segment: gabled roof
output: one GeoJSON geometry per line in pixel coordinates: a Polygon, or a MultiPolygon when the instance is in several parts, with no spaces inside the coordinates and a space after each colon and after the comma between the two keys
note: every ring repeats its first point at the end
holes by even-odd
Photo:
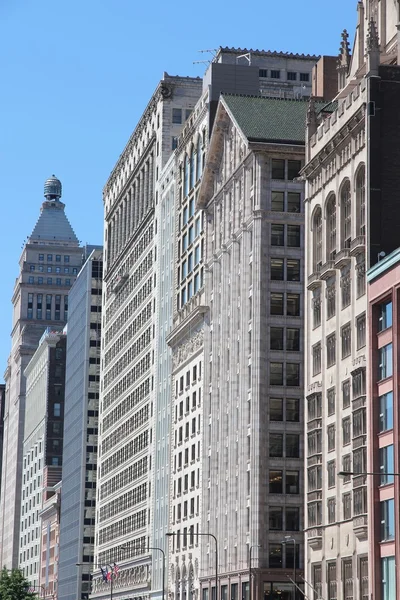
{"type": "Polygon", "coordinates": [[[271,98],[256,96],[245,96],[223,94],[221,99],[230,116],[246,138],[250,141],[305,144],[305,129],[308,100],[295,100],[271,98]]]}
{"type": "Polygon", "coordinates": [[[62,243],[67,243],[75,246],[79,246],[79,242],[74,231],[65,214],[64,209],[65,205],[61,202],[56,200],[42,202],[41,213],[31,235],[28,239],[29,244],[35,241],[51,242],[58,241],[62,243]]]}

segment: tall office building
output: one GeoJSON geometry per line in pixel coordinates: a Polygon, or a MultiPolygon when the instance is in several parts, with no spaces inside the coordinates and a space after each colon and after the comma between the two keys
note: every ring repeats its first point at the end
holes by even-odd
{"type": "MultiPolygon", "coordinates": [[[[385,577],[385,566],[376,557],[386,557],[390,549],[383,545],[371,547],[368,530],[376,517],[368,512],[367,489],[373,483],[365,473],[375,469],[367,462],[367,448],[371,442],[367,428],[367,406],[374,400],[368,393],[366,374],[369,363],[365,332],[367,311],[366,270],[377,262],[382,255],[397,248],[400,215],[398,210],[399,110],[399,83],[400,79],[398,34],[399,4],[388,0],[372,0],[357,3],[358,17],[354,47],[351,55],[346,30],[343,34],[337,70],[339,92],[327,111],[319,112],[310,104],[307,127],[307,163],[303,172],[306,179],[306,225],[305,374],[306,406],[305,428],[307,459],[306,468],[306,579],[310,584],[307,593],[330,600],[343,597],[364,600],[372,595],[376,600],[394,598],[376,583],[385,577]],[[359,476],[337,476],[341,471],[359,473],[359,476]],[[375,554],[372,566],[368,567],[368,552],[375,554]],[[369,574],[373,574],[369,587],[369,574]]],[[[383,436],[380,441],[382,452],[390,445],[390,436],[383,436]]]]}
{"type": "Polygon", "coordinates": [[[66,378],[64,416],[63,479],[61,494],[61,514],[58,600],[88,600],[90,592],[90,577],[93,563],[96,495],[98,415],[99,406],[102,287],[103,261],[101,247],[88,247],[86,254],[88,257],[69,293],[69,308],[70,312],[68,323],[66,378]],[[78,568],[77,563],[84,564],[78,568]]]}
{"type": "Polygon", "coordinates": [[[44,596],[56,594],[55,583],[57,579],[54,569],[57,565],[42,567],[41,554],[46,551],[46,546],[42,549],[42,527],[40,513],[44,503],[55,493],[50,489],[61,481],[62,473],[63,415],[65,386],[66,336],[60,331],[56,331],[52,328],[46,328],[37,349],[25,370],[26,386],[26,402],[23,447],[22,492],[20,515],[19,566],[32,587],[43,590],[44,596]]]}
{"type": "MultiPolygon", "coordinates": [[[[167,514],[165,508],[154,518],[157,506],[153,471],[164,472],[168,465],[159,463],[168,460],[165,439],[161,445],[154,432],[166,427],[159,421],[165,415],[165,408],[159,414],[155,384],[157,373],[154,356],[159,353],[155,331],[160,326],[155,310],[158,290],[157,261],[164,249],[155,247],[159,228],[165,226],[155,218],[155,208],[160,200],[160,189],[155,194],[155,186],[168,159],[184,121],[192,110],[201,92],[201,79],[170,77],[165,73],[110,177],[104,189],[105,228],[102,353],[103,362],[99,422],[98,496],[96,530],[95,563],[103,565],[117,563],[119,567],[118,577],[113,581],[115,597],[125,598],[128,592],[148,596],[154,581],[160,587],[163,561],[155,560],[153,535],[164,549],[167,514]],[[157,573],[151,574],[152,556],[157,573]]],[[[93,580],[93,598],[108,598],[110,584],[104,583],[99,577],[93,580]]],[[[165,406],[165,392],[159,391],[165,406]]]]}
{"type": "Polygon", "coordinates": [[[20,521],[23,441],[24,428],[26,380],[24,372],[38,345],[40,339],[47,326],[61,326],[66,322],[68,313],[68,292],[81,267],[82,261],[82,252],[75,234],[64,212],[65,205],[61,202],[61,182],[53,176],[46,181],[44,189],[45,200],[42,205],[39,218],[23,249],[19,263],[20,271],[16,281],[12,298],[13,308],[12,346],[5,375],[6,392],[4,424],[3,463],[0,509],[0,563],[10,568],[19,566],[20,521]]]}

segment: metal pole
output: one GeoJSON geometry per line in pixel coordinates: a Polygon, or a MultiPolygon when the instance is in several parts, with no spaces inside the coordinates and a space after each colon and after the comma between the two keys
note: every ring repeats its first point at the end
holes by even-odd
{"type": "Polygon", "coordinates": [[[296,600],[296,541],[293,537],[294,555],[294,581],[293,596],[294,600],[296,600]]]}
{"type": "Polygon", "coordinates": [[[199,533],[198,535],[205,535],[209,536],[213,538],[215,542],[215,548],[216,546],[215,553],[215,571],[216,591],[215,600],[218,600],[218,545],[216,536],[214,534],[208,533],[203,534],[199,533]]]}
{"type": "Polygon", "coordinates": [[[251,600],[252,596],[252,581],[251,576],[252,554],[252,550],[253,546],[250,545],[249,550],[249,600],[251,600]]]}
{"type": "Polygon", "coordinates": [[[157,550],[161,552],[163,556],[162,575],[162,600],[165,600],[165,570],[166,566],[165,553],[163,549],[158,547],[148,547],[148,550],[157,550]]]}

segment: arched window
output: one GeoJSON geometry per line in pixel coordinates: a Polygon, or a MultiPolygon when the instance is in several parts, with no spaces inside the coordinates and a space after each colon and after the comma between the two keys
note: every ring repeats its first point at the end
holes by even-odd
{"type": "Polygon", "coordinates": [[[195,157],[193,145],[192,147],[190,157],[190,189],[193,189],[195,181],[195,157]]]}
{"type": "Polygon", "coordinates": [[[351,203],[350,182],[346,181],[342,186],[341,195],[341,233],[342,237],[341,241],[342,245],[342,248],[350,248],[351,240],[351,203]]]}
{"type": "Polygon", "coordinates": [[[366,166],[362,165],[359,170],[356,177],[356,182],[355,186],[356,190],[356,215],[357,231],[357,235],[365,235],[365,167],[366,166]]]}
{"type": "Polygon", "coordinates": [[[322,265],[322,212],[319,206],[315,211],[313,219],[312,227],[313,235],[313,272],[317,271],[322,265]]]}
{"type": "Polygon", "coordinates": [[[189,191],[189,187],[190,169],[190,163],[189,158],[186,154],[185,156],[184,171],[184,194],[185,198],[188,195],[189,191]]]}
{"type": "Polygon", "coordinates": [[[326,209],[327,235],[327,260],[334,260],[336,253],[336,199],[335,195],[331,195],[327,202],[326,209]]]}

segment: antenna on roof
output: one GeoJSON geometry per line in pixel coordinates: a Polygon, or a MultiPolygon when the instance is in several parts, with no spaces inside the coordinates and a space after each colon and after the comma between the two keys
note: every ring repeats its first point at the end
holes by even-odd
{"type": "Polygon", "coordinates": [[[236,56],[236,62],[241,58],[245,58],[248,62],[250,67],[251,63],[251,53],[249,52],[244,54],[236,56]]]}
{"type": "Polygon", "coordinates": [[[202,50],[198,50],[199,53],[207,53],[212,54],[212,58],[205,60],[193,61],[192,65],[193,64],[203,64],[210,65],[211,63],[215,58],[218,51],[218,49],[206,49],[202,50]]]}
{"type": "Polygon", "coordinates": [[[208,65],[211,64],[211,60],[201,60],[199,61],[193,61],[192,64],[204,64],[208,65]]]}

